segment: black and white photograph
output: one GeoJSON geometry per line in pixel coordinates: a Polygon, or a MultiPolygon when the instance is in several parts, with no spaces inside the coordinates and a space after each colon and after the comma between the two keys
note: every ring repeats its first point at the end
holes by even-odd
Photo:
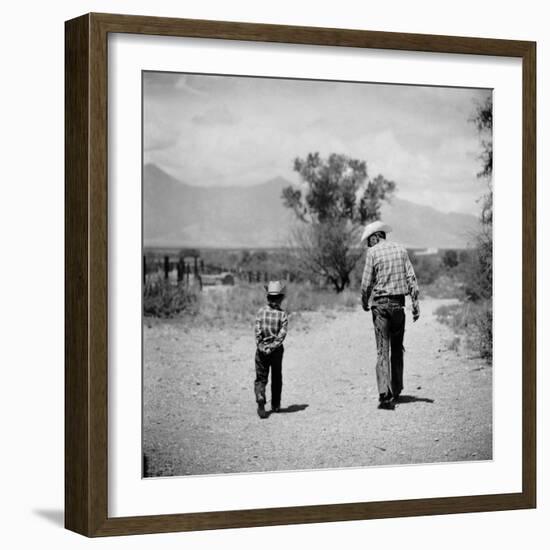
{"type": "Polygon", "coordinates": [[[145,71],[142,75],[142,381],[142,475],[148,478],[488,461],[493,459],[493,288],[492,89],[145,71]]]}

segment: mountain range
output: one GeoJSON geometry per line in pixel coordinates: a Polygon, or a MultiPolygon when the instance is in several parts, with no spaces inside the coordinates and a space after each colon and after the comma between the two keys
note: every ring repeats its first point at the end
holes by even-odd
{"type": "MultiPolygon", "coordinates": [[[[189,185],[174,178],[153,164],[146,164],[143,173],[143,225],[144,245],[148,247],[160,246],[167,247],[263,248],[289,245],[288,230],[295,222],[295,215],[282,204],[281,196],[282,188],[292,184],[280,176],[254,186],[202,187],[189,185]]],[[[429,207],[395,197],[382,207],[382,219],[393,227],[392,239],[412,248],[465,248],[469,245],[478,223],[477,218],[471,215],[459,213],[445,213],[429,207]]]]}

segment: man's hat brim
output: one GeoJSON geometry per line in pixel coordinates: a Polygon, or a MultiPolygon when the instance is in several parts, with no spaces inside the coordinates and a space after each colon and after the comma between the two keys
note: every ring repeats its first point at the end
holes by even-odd
{"type": "Polygon", "coordinates": [[[361,238],[361,243],[368,239],[372,235],[375,233],[380,232],[388,233],[392,231],[392,227],[387,224],[380,221],[375,221],[366,226],[361,238]]]}

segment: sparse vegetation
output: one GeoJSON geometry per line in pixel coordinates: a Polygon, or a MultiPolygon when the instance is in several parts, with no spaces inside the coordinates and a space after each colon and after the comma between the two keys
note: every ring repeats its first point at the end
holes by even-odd
{"type": "MultiPolygon", "coordinates": [[[[206,289],[202,292],[195,292],[184,287],[174,287],[164,283],[147,288],[144,298],[144,315],[164,318],[179,317],[185,320],[192,317],[194,324],[225,325],[229,322],[235,325],[250,325],[258,309],[265,304],[265,291],[262,284],[253,284],[243,283],[233,286],[219,286],[206,289]]],[[[298,315],[305,312],[356,308],[360,301],[357,292],[350,290],[337,294],[327,289],[320,288],[308,283],[298,283],[288,285],[287,296],[282,306],[292,315],[298,315]]]]}
{"type": "Polygon", "coordinates": [[[485,301],[477,302],[468,301],[454,304],[443,305],[436,309],[435,314],[439,322],[447,325],[454,331],[456,335],[449,345],[449,349],[457,350],[459,343],[462,339],[468,347],[478,353],[480,357],[486,360],[490,360],[492,356],[492,343],[493,339],[492,326],[492,309],[490,301],[485,301]]]}
{"type": "MultiPolygon", "coordinates": [[[[471,121],[475,124],[480,136],[481,146],[480,160],[482,168],[477,175],[487,185],[487,190],[482,199],[482,207],[480,215],[481,229],[475,237],[475,248],[464,258],[447,252],[442,258],[448,273],[459,275],[460,289],[458,296],[462,303],[451,306],[441,306],[436,312],[437,318],[465,337],[466,344],[488,362],[492,361],[493,333],[493,313],[492,309],[493,287],[493,223],[492,160],[493,155],[492,144],[492,98],[488,97],[486,101],[477,105],[471,121]]],[[[443,281],[439,278],[438,283],[443,281]]]]}
{"type": "Polygon", "coordinates": [[[143,293],[143,312],[145,316],[163,317],[166,318],[173,317],[183,312],[191,313],[195,313],[197,304],[198,296],[197,292],[182,285],[173,285],[169,281],[159,280],[147,282],[144,286],[143,293]]]}
{"type": "MultiPolygon", "coordinates": [[[[210,324],[223,324],[230,321],[236,324],[250,325],[257,311],[266,302],[264,286],[260,284],[244,284],[232,287],[214,288],[202,293],[200,297],[198,311],[196,315],[196,322],[204,322],[210,324]]],[[[358,306],[358,296],[352,291],[337,294],[326,289],[321,289],[307,283],[305,284],[295,284],[287,286],[287,297],[283,303],[283,307],[292,315],[326,309],[342,309],[358,306]]]]}
{"type": "MultiPolygon", "coordinates": [[[[191,275],[191,282],[185,279],[177,287],[175,266],[168,279],[164,278],[162,254],[149,253],[147,282],[144,287],[144,315],[167,318],[180,315],[193,316],[200,320],[211,322],[217,317],[236,321],[248,319],[265,300],[263,286],[269,279],[280,279],[286,281],[289,291],[286,303],[289,310],[296,312],[305,311],[314,311],[324,308],[355,307],[359,302],[359,291],[363,268],[364,250],[356,248],[358,258],[353,270],[349,274],[349,282],[340,297],[331,290],[331,284],[327,277],[302,269],[296,251],[292,249],[275,249],[239,250],[207,249],[201,253],[201,261],[206,273],[231,273],[235,281],[234,287],[206,288],[201,293],[197,280],[191,275]]],[[[474,294],[473,278],[468,275],[476,258],[476,252],[471,250],[443,250],[434,254],[422,255],[410,251],[410,256],[420,284],[421,297],[444,298],[464,298],[474,294]],[[450,263],[447,258],[455,258],[450,263]]]]}

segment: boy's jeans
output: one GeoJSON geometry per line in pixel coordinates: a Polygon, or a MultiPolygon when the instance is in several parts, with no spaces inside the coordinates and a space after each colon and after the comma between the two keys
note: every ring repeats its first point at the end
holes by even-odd
{"type": "Polygon", "coordinates": [[[280,407],[282,384],[282,370],[283,346],[281,346],[269,354],[256,350],[255,360],[256,378],[254,384],[254,389],[257,403],[266,403],[265,389],[268,381],[269,371],[271,367],[271,401],[272,407],[280,407]]]}

